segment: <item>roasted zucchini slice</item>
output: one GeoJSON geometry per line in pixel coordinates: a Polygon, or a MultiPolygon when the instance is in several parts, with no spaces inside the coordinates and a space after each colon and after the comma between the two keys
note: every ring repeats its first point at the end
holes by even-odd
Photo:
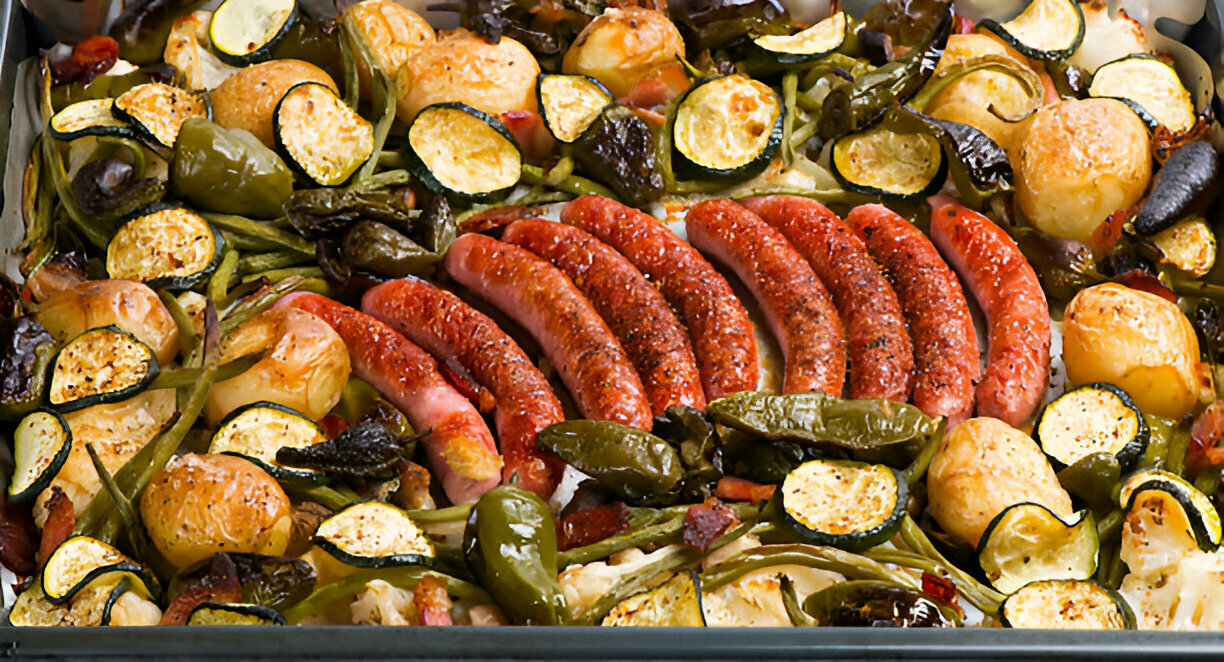
{"type": "Polygon", "coordinates": [[[611,93],[600,83],[594,79],[583,75],[553,74],[540,74],[537,79],[536,92],[539,109],[546,126],[555,138],[564,143],[572,143],[598,118],[603,108],[613,101],[611,93]]]}
{"type": "Polygon", "coordinates": [[[193,609],[189,615],[186,624],[190,626],[232,626],[287,625],[284,616],[274,609],[263,605],[250,603],[221,603],[205,602],[193,609]]]}
{"type": "Polygon", "coordinates": [[[1116,592],[1091,581],[1063,580],[1046,580],[1030,583],[1011,594],[1003,603],[1000,613],[1003,624],[1013,628],[1095,630],[1123,630],[1135,628],[1135,617],[1126,601],[1116,592]]]}
{"type": "Polygon", "coordinates": [[[110,278],[141,281],[154,288],[177,290],[189,289],[207,280],[220,262],[225,242],[218,231],[201,216],[183,207],[169,206],[142,212],[124,223],[116,232],[107,246],[106,269],[110,278]]]}
{"type": "Polygon", "coordinates": [[[42,572],[41,589],[46,598],[54,604],[64,604],[85,587],[96,581],[108,583],[121,577],[130,577],[133,589],[146,598],[155,598],[158,586],[154,575],[107,543],[88,536],[78,535],[68,538],[49,555],[42,572]]]}
{"type": "Polygon", "coordinates": [[[1126,479],[1119,490],[1119,505],[1129,513],[1140,501],[1158,498],[1163,502],[1162,509],[1166,512],[1162,517],[1170,524],[1174,519],[1183,524],[1187,533],[1203,551],[1214,551],[1221,543],[1221,519],[1210,498],[1178,475],[1162,470],[1149,469],[1137,472],[1126,479]]]}
{"type": "Polygon", "coordinates": [[[729,180],[747,179],[760,173],[773,159],[779,147],[782,133],[783,106],[780,98],[770,87],[743,74],[731,74],[699,81],[682,96],[677,105],[673,122],[673,145],[681,160],[677,165],[688,168],[696,176],[729,180]]]}
{"type": "Polygon", "coordinates": [[[1085,32],[1085,18],[1076,0],[1033,0],[1022,13],[1010,21],[1001,24],[992,19],[983,20],[978,25],[994,33],[1025,56],[1040,60],[1062,60],[1074,54],[1082,42],[1085,32]]]}
{"type": "Polygon", "coordinates": [[[416,523],[401,509],[382,501],[366,501],[341,510],[322,522],[313,537],[313,543],[338,560],[351,566],[373,568],[409,565],[432,566],[435,560],[434,546],[416,523]]]}
{"type": "Polygon", "coordinates": [[[61,140],[69,140],[88,135],[102,135],[131,136],[134,132],[129,123],[115,116],[113,112],[114,98],[102,98],[76,102],[66,107],[51,118],[50,131],[53,136],[61,140]]]}
{"type": "Polygon", "coordinates": [[[159,372],[159,365],[155,354],[149,346],[131,334],[113,325],[86,330],[67,343],[52,362],[50,381],[49,399],[52,406],[61,412],[74,411],[88,406],[127,399],[145,388],[159,372]]]}
{"type": "Polygon", "coordinates": [[[117,118],[131,124],[138,134],[160,147],[172,148],[183,123],[190,117],[211,118],[211,110],[204,94],[195,93],[162,83],[146,83],[132,88],[114,100],[112,111],[117,118]]]}
{"type": "Polygon", "coordinates": [[[1185,87],[1173,67],[1156,56],[1144,54],[1133,54],[1105,64],[1099,67],[1093,77],[1089,90],[1089,96],[1096,97],[1116,98],[1136,107],[1141,117],[1153,127],[1163,125],[1177,133],[1188,131],[1196,123],[1197,117],[1190,93],[1185,87]]]}
{"type": "Polygon", "coordinates": [[[292,167],[309,179],[321,186],[337,186],[346,182],[372,155],[374,147],[374,131],[372,125],[351,108],[326,85],[310,81],[296,84],[283,95],[274,112],[274,138],[277,146],[292,167]]]}
{"type": "Polygon", "coordinates": [[[18,423],[13,435],[15,465],[8,487],[8,499],[14,503],[23,503],[30,500],[47,488],[69,455],[72,445],[72,436],[68,423],[59,413],[52,410],[38,410],[26,416],[18,423]]]}
{"type": "MultiPolygon", "coordinates": [[[[131,616],[125,608],[115,609],[121,598],[130,591],[134,597],[140,594],[132,589],[137,585],[129,575],[118,573],[101,577],[76,591],[72,598],[61,604],[52,603],[44,594],[40,582],[35,582],[19,594],[9,613],[9,621],[13,626],[22,627],[74,626],[81,627],[138,624],[155,624],[155,622],[133,623],[125,622],[125,617],[131,616]]],[[[148,601],[143,596],[140,601],[148,601]]]]}
{"type": "Polygon", "coordinates": [[[1128,469],[1146,450],[1150,435],[1145,417],[1125,392],[1107,383],[1091,383],[1070,390],[1046,406],[1038,416],[1034,429],[1034,437],[1045,453],[1056,462],[1055,467],[1071,466],[1086,456],[1098,453],[1108,453],[1115,456],[1123,470],[1128,469]]]}
{"type": "Polygon", "coordinates": [[[907,484],[894,469],[884,465],[847,461],[818,459],[807,462],[792,470],[783,481],[779,493],[785,520],[803,538],[815,543],[855,551],[868,548],[888,540],[902,525],[907,497],[907,484]]]}
{"type": "Polygon", "coordinates": [[[791,35],[764,35],[752,39],[750,50],[756,58],[788,65],[815,61],[837,50],[844,43],[850,27],[850,19],[845,13],[840,11],[811,27],[791,35]]]}
{"type": "Polygon", "coordinates": [[[938,191],[946,179],[947,165],[939,139],[924,133],[897,133],[879,126],[873,128],[837,139],[832,148],[831,161],[833,175],[846,189],[865,194],[893,198],[926,197],[938,191]]]}
{"type": "Polygon", "coordinates": [[[212,438],[208,453],[226,453],[240,456],[253,461],[274,477],[284,479],[317,479],[322,477],[317,472],[306,469],[294,469],[285,467],[276,461],[276,453],[281,447],[301,448],[325,441],[327,437],[323,429],[314,421],[300,412],[272,402],[260,401],[235,410],[225,418],[212,438]]]}
{"type": "Polygon", "coordinates": [[[1095,518],[1089,510],[1082,510],[1066,521],[1039,503],[1020,503],[1012,506],[999,513],[987,527],[979,542],[978,559],[987,578],[995,588],[1004,593],[1011,593],[1034,581],[1060,579],[1086,580],[1092,576],[1098,566],[1099,544],[1095,518]]]}
{"type": "Polygon", "coordinates": [[[467,202],[486,202],[504,199],[518,182],[521,174],[522,160],[520,149],[509,130],[496,118],[462,103],[440,103],[422,109],[408,129],[405,151],[412,171],[431,191],[467,202]]]}
{"type": "Polygon", "coordinates": [[[213,12],[209,27],[209,37],[213,50],[222,61],[232,66],[240,67],[265,61],[271,59],[273,47],[291,30],[297,15],[296,0],[226,0],[213,12]]]}
{"type": "Polygon", "coordinates": [[[1152,236],[1148,239],[1160,252],[1160,263],[1173,267],[1193,278],[1200,278],[1207,275],[1212,269],[1216,261],[1218,248],[1216,238],[1211,227],[1202,216],[1196,216],[1182,220],[1168,228],[1152,236]]]}
{"type": "Polygon", "coordinates": [[[702,627],[706,626],[698,580],[695,572],[690,571],[678,573],[661,585],[630,597],[617,604],[602,620],[601,626],[683,627],[702,627]]]}

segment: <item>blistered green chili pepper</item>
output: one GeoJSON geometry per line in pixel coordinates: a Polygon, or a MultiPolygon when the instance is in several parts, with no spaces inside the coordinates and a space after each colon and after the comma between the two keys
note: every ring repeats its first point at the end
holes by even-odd
{"type": "Polygon", "coordinates": [[[441,256],[428,250],[389,226],[375,221],[362,220],[354,224],[346,231],[341,243],[341,254],[346,262],[358,268],[383,276],[398,278],[410,275],[423,275],[438,262],[441,256]]]}
{"type": "Polygon", "coordinates": [[[493,489],[479,499],[467,524],[464,543],[465,555],[478,578],[512,622],[523,624],[552,625],[564,624],[568,619],[568,605],[557,579],[557,547],[555,522],[546,503],[533,493],[513,486],[505,485],[493,489]]]}
{"type": "Polygon", "coordinates": [[[254,135],[243,129],[226,129],[204,118],[192,118],[184,122],[174,146],[170,181],[174,194],[190,201],[196,206],[212,211],[261,218],[273,218],[281,215],[281,205],[293,191],[293,174],[277,154],[262,144],[254,135]]]}
{"type": "Polygon", "coordinates": [[[1057,477],[1060,483],[1069,493],[1082,499],[1096,511],[1107,507],[1113,502],[1113,490],[1121,475],[1121,468],[1115,456],[1109,453],[1093,453],[1058,472],[1057,477]]]}
{"type": "Polygon", "coordinates": [[[819,392],[779,395],[756,392],[743,392],[708,403],[707,412],[718,424],[770,439],[829,443],[854,450],[865,450],[929,437],[935,430],[936,422],[913,406],[884,400],[844,400],[819,392]]]}
{"type": "Polygon", "coordinates": [[[676,486],[682,475],[682,462],[676,450],[666,441],[642,430],[606,421],[572,420],[551,425],[537,435],[537,444],[554,452],[567,462],[596,479],[623,498],[633,501],[664,494],[676,486]]]}
{"type": "Polygon", "coordinates": [[[1153,468],[1163,468],[1169,445],[1178,424],[1176,420],[1151,414],[1143,413],[1149,429],[1149,441],[1144,453],[1137,463],[1136,469],[1153,468]]]}

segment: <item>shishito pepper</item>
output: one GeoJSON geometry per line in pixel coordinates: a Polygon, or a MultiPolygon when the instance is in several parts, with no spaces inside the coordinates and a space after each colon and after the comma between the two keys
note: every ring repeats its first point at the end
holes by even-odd
{"type": "Polygon", "coordinates": [[[176,196],[187,199],[200,208],[217,212],[262,218],[274,218],[282,215],[281,205],[293,191],[293,174],[277,154],[265,146],[252,134],[242,129],[225,129],[204,118],[191,118],[184,123],[174,145],[171,178],[172,190],[176,196]]]}
{"type": "Polygon", "coordinates": [[[643,430],[606,421],[570,420],[551,425],[537,434],[537,444],[555,453],[567,462],[591,476],[623,498],[635,502],[648,497],[659,496],[671,490],[681,480],[683,469],[680,456],[668,442],[643,430]]]}
{"type": "Polygon", "coordinates": [[[552,625],[565,624],[569,611],[566,600],[557,579],[557,545],[554,519],[546,503],[533,493],[513,486],[503,485],[488,492],[476,503],[468,522],[465,534],[464,549],[467,560],[481,582],[511,621],[519,624],[552,625]]]}
{"type": "Polygon", "coordinates": [[[865,450],[927,438],[935,431],[936,422],[911,405],[872,399],[844,400],[819,392],[778,395],[756,392],[743,392],[714,401],[708,405],[707,414],[719,424],[768,439],[828,443],[855,450],[865,450]]]}

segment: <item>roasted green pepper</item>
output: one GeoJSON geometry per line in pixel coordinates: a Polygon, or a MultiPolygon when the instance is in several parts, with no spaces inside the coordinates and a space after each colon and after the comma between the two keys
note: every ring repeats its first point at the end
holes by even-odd
{"type": "Polygon", "coordinates": [[[174,145],[170,187],[175,194],[206,210],[262,218],[274,218],[282,215],[281,206],[293,191],[293,174],[281,159],[250,133],[242,129],[225,129],[204,118],[192,118],[185,122],[174,145]]]}
{"type": "Polygon", "coordinates": [[[1084,457],[1059,472],[1057,477],[1061,485],[1071,494],[1081,499],[1096,511],[1110,507],[1114,501],[1113,490],[1121,477],[1121,470],[1117,458],[1111,453],[1095,453],[1084,457]]]}
{"type": "Polygon", "coordinates": [[[352,225],[345,233],[340,246],[341,254],[344,260],[355,267],[386,277],[399,278],[410,275],[426,275],[440,259],[440,255],[426,249],[388,225],[374,221],[362,220],[352,225]]]}
{"type": "Polygon", "coordinates": [[[743,392],[709,403],[707,413],[719,424],[769,439],[828,443],[854,450],[866,450],[926,438],[935,431],[935,422],[913,406],[884,400],[844,400],[819,392],[779,395],[756,392],[743,392]]]}
{"type": "Polygon", "coordinates": [[[192,12],[204,5],[206,0],[148,0],[130,4],[116,19],[109,31],[110,36],[118,42],[121,58],[139,65],[146,64],[161,60],[175,20],[192,12]]]}
{"type": "Polygon", "coordinates": [[[76,102],[94,99],[117,97],[138,85],[155,82],[172,83],[176,71],[173,66],[160,61],[122,75],[101,75],[88,82],[80,81],[56,86],[52,89],[51,98],[54,109],[58,111],[76,102]]]}
{"type": "Polygon", "coordinates": [[[949,173],[961,200],[970,207],[980,209],[993,195],[1011,190],[1014,175],[1006,152],[986,134],[976,128],[966,124],[931,118],[906,106],[894,103],[885,118],[885,126],[897,133],[922,133],[932,136],[940,142],[949,158],[949,173]]]}
{"type": "Polygon", "coordinates": [[[0,322],[0,412],[0,420],[17,420],[39,406],[45,389],[45,379],[55,348],[54,339],[44,327],[29,317],[20,317],[0,322]]]}
{"type": "Polygon", "coordinates": [[[539,432],[536,444],[555,453],[567,462],[596,479],[623,498],[632,501],[661,496],[676,486],[682,475],[682,464],[679,454],[668,442],[640,429],[605,421],[573,420],[554,424],[539,432]]]}
{"type": "Polygon", "coordinates": [[[557,578],[557,547],[555,523],[547,504],[533,493],[513,486],[504,485],[495,488],[480,498],[470,516],[465,533],[464,548],[465,556],[478,578],[510,620],[520,624],[551,625],[563,624],[568,620],[569,608],[557,578]]]}
{"type": "Polygon", "coordinates": [[[655,135],[643,119],[627,107],[614,103],[607,106],[599,116],[573,144],[574,157],[587,173],[611,187],[621,199],[635,206],[643,206],[660,198],[665,192],[664,178],[655,148],[655,135]]]}

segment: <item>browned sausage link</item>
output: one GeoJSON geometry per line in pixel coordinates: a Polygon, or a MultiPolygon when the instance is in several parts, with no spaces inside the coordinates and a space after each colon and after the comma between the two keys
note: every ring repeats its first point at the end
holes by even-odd
{"type": "Polygon", "coordinates": [[[663,297],[629,261],[609,246],[576,227],[539,219],[516,221],[505,229],[501,240],[526,249],[548,260],[566,274],[588,299],[620,342],[640,376],[655,415],[662,415],[669,405],[683,405],[705,409],[705,400],[695,359],[686,332],[663,297]]]}
{"type": "Polygon", "coordinates": [[[564,274],[547,262],[524,249],[478,234],[460,236],[452,245],[444,261],[447,272],[456,281],[492,303],[525,328],[539,341],[544,352],[553,363],[586,418],[610,421],[649,430],[653,421],[642,383],[620,345],[589,302],[564,274]]]}
{"type": "Polygon", "coordinates": [[[829,294],[810,266],[782,234],[744,207],[730,200],[720,199],[698,203],[687,210],[686,225],[689,241],[696,247],[733,269],[758,300],[785,357],[784,391],[789,392],[823,391],[838,398],[842,395],[846,372],[845,337],[841,322],[829,294]]]}
{"type": "Polygon", "coordinates": [[[890,275],[909,327],[915,355],[914,404],[927,415],[948,417],[950,426],[960,422],[971,414],[974,401],[974,383],[980,373],[980,362],[976,334],[967,302],[959,281],[928,238],[908,221],[881,205],[863,205],[852,210],[845,220],[890,275]]]}
{"type": "Polygon", "coordinates": [[[909,399],[913,384],[914,353],[902,310],[896,294],[862,241],[828,208],[814,200],[795,196],[769,196],[744,200],[742,204],[780,231],[807,261],[830,292],[845,327],[849,360],[848,396],[852,398],[877,398],[905,402],[909,399]]]}
{"type": "Polygon", "coordinates": [[[657,286],[687,327],[701,374],[706,398],[712,400],[738,392],[756,389],[760,378],[757,349],[753,327],[746,311],[725,279],[692,247],[650,215],[601,196],[583,196],[572,201],[563,208],[561,217],[564,222],[580,227],[620,252],[657,286]]]}

